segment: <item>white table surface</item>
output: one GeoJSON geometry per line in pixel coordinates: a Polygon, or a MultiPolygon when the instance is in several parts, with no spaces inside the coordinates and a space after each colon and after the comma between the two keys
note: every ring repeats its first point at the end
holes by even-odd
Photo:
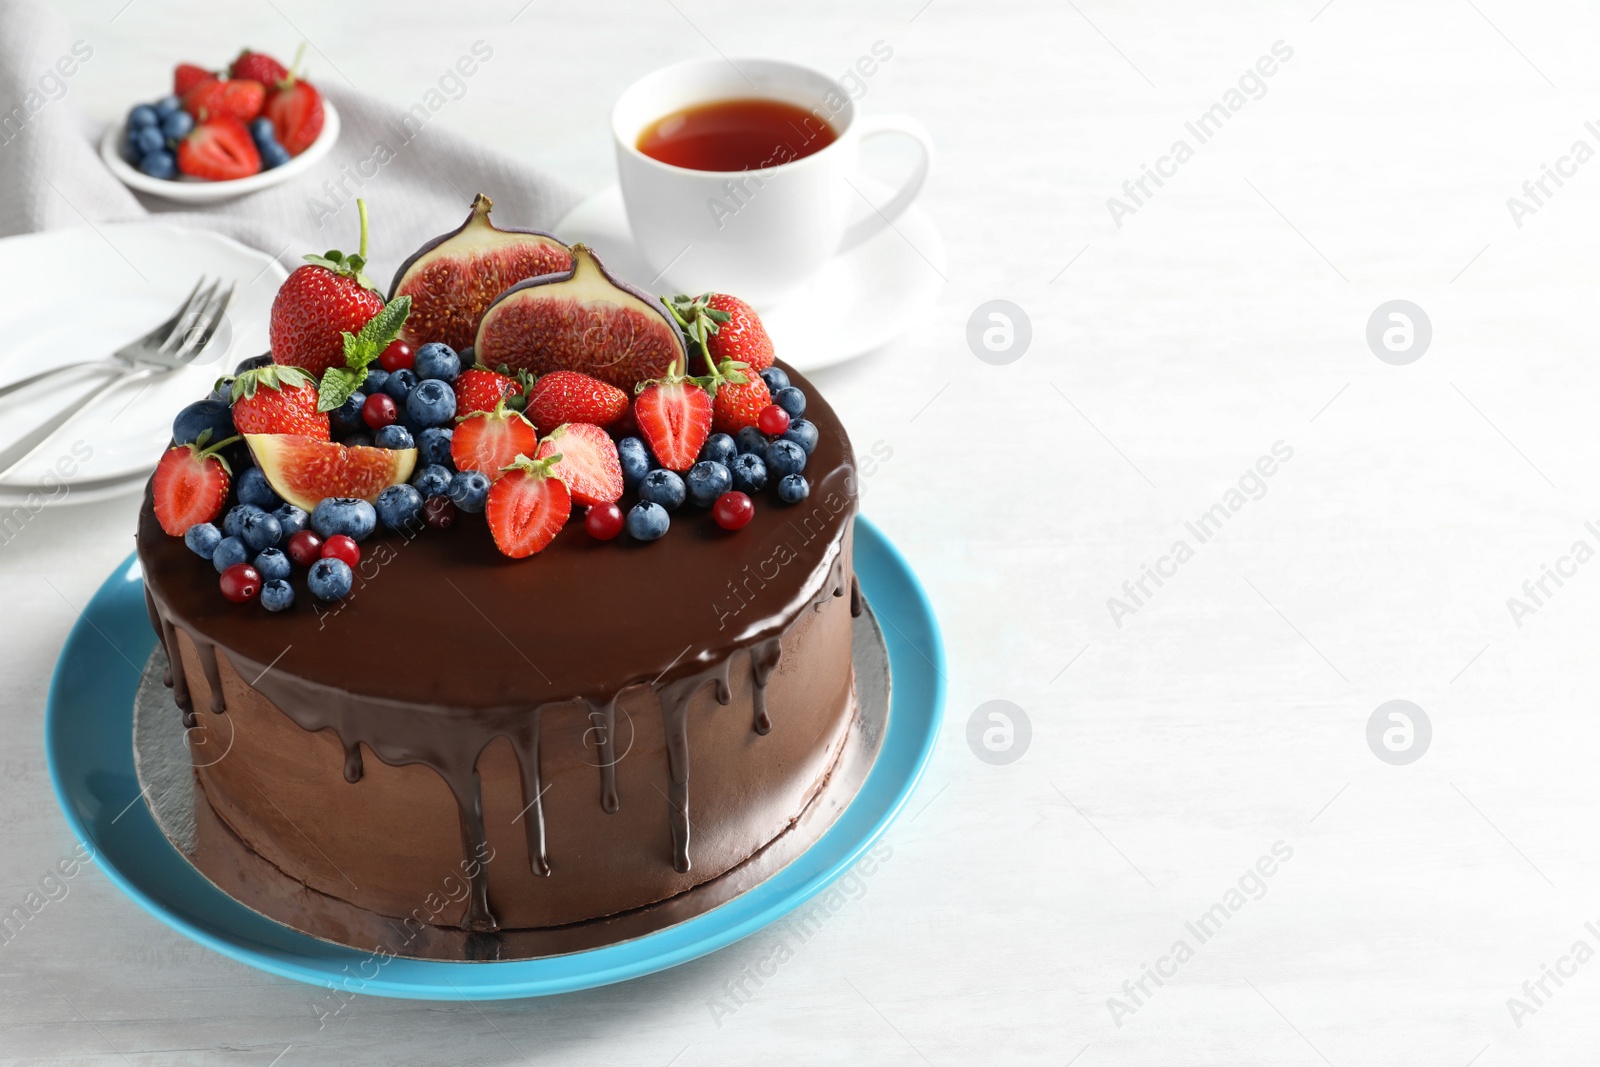
{"type": "MultiPolygon", "coordinates": [[[[97,52],[70,90],[86,115],[108,120],[165,76],[175,52],[214,59],[248,42],[286,53],[302,31],[350,81],[407,107],[473,39],[491,40],[498,58],[436,119],[597,189],[612,173],[604,116],[620,88],[661,62],[711,54],[782,54],[841,71],[879,38],[895,48],[863,106],[921,116],[942,150],[925,198],[952,251],[948,283],[928,319],[889,350],[817,377],[863,449],[882,440],[894,455],[865,485],[864,508],[912,560],[939,610],[949,652],[949,702],[941,749],[868,886],[719,1026],[709,1004],[776,945],[770,932],[682,968],[607,989],[528,1002],[477,1005],[363,999],[319,1030],[314,990],[235,964],[165,929],[90,869],[0,953],[0,1061],[89,1064],[510,1063],[639,1064],[1592,1064],[1600,1046],[1600,962],[1588,961],[1518,1024],[1506,1002],[1581,941],[1600,951],[1600,851],[1595,830],[1600,563],[1584,566],[1518,627],[1505,603],[1600,520],[1596,286],[1600,161],[1590,162],[1519,228],[1505,202],[1600,120],[1600,5],[1475,0],[1185,4],[896,2],[759,5],[706,0],[589,4],[499,3],[350,5],[287,0],[251,5],[75,0],[68,7],[97,52]],[[1105,204],[1281,39],[1294,58],[1118,230],[1105,204]],[[1115,624],[1106,605],[1279,440],[1294,456],[1134,614],[1115,624]],[[1032,348],[1007,367],[980,363],[964,340],[968,315],[991,298],[1013,300],[1032,318],[1032,348]],[[1380,762],[1365,742],[1373,709],[1396,697],[1417,702],[1432,720],[1432,746],[1406,767],[1380,762]],[[1373,309],[1401,297],[1426,309],[1432,348],[1408,367],[1381,363],[1363,339],[1373,309]],[[1025,708],[1034,734],[1024,757],[1004,767],[981,762],[965,742],[969,714],[994,698],[1025,708]],[[1293,853],[1203,946],[1186,929],[1279,841],[1293,853]],[[1119,1020],[1107,1001],[1183,938],[1195,955],[1119,1020]]],[[[40,723],[51,664],[80,607],[131,546],[135,500],[47,511],[0,551],[0,905],[16,903],[73,842],[47,786],[40,723]]]]}

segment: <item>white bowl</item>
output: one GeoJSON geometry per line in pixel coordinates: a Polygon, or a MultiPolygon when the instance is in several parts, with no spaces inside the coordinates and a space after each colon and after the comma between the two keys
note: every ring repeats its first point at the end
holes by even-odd
{"type": "Polygon", "coordinates": [[[191,203],[210,203],[230,199],[274,186],[289,180],[311,168],[331,150],[340,132],[340,117],[331,102],[324,98],[324,125],[316,140],[303,152],[279,167],[244,178],[222,181],[209,181],[180,175],[176,180],[159,179],[145,174],[125,160],[119,150],[125,129],[122,123],[114,124],[107,129],[100,146],[101,158],[116,177],[132,189],[176,202],[191,203]]]}

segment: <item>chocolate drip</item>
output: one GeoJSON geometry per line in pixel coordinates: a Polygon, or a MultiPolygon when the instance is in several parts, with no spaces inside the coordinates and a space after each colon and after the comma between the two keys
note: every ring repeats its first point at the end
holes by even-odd
{"type": "Polygon", "coordinates": [[[671,810],[674,869],[682,874],[692,869],[688,851],[691,825],[688,810],[688,790],[689,764],[687,712],[691,698],[710,679],[702,675],[696,675],[664,686],[658,692],[662,712],[670,782],[668,800],[671,810]]]}
{"type": "MultiPolygon", "coordinates": [[[[453,775],[444,775],[457,800],[464,851],[467,857],[481,857],[488,853],[482,806],[481,780],[474,759],[465,781],[457,781],[453,775]]],[[[480,932],[494,932],[500,927],[489,905],[486,864],[473,864],[470,872],[467,911],[460,925],[466,930],[480,932]]]]}
{"type": "Polygon", "coordinates": [[[751,664],[753,679],[754,730],[757,734],[766,735],[771,730],[771,722],[768,714],[766,698],[766,688],[771,675],[778,663],[782,650],[780,638],[773,638],[753,646],[751,650],[751,664]]]}
{"type": "Polygon", "coordinates": [[[364,775],[364,765],[359,742],[344,742],[345,755],[344,774],[346,781],[354,784],[360,781],[364,775]]]}
{"type": "Polygon", "coordinates": [[[617,696],[607,700],[588,701],[590,728],[596,735],[597,760],[600,771],[602,809],[609,814],[615,814],[621,806],[617,790],[615,737],[616,721],[615,713],[617,696]]]}
{"type": "Polygon", "coordinates": [[[191,638],[195,645],[210,691],[210,709],[215,714],[223,714],[226,710],[218,663],[218,654],[214,645],[195,637],[191,634],[191,638]]]}
{"type": "Polygon", "coordinates": [[[182,661],[181,652],[176,639],[176,628],[163,616],[161,620],[162,643],[168,652],[169,674],[175,702],[183,714],[183,724],[187,730],[194,728],[197,721],[194,714],[192,701],[182,661]]]}
{"type": "Polygon", "coordinates": [[[546,877],[551,873],[546,846],[542,797],[540,748],[542,708],[534,708],[521,735],[514,739],[522,782],[523,799],[526,805],[521,814],[524,823],[531,871],[537,876],[546,877]]]}
{"type": "Polygon", "coordinates": [[[173,677],[171,664],[172,650],[168,647],[161,618],[147,586],[144,591],[144,597],[150,622],[167,659],[167,663],[163,671],[163,685],[169,688],[173,687],[173,677]]]}
{"type": "Polygon", "coordinates": [[[851,614],[853,618],[860,616],[862,611],[862,600],[858,578],[852,573],[850,590],[851,602],[850,606],[851,614]]]}

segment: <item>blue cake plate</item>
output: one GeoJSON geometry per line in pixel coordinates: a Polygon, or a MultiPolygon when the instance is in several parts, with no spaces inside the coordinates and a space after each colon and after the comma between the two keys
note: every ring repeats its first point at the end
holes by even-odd
{"type": "Polygon", "coordinates": [[[833,825],[801,856],[750,891],[693,919],[633,940],[578,953],[530,960],[466,963],[393,958],[373,969],[371,954],[313,938],[259,915],[214,887],[168,841],[142,798],[134,764],[131,721],[141,670],[155,644],[143,597],[142,573],[132,556],[100,588],[67,639],[54,671],[46,712],[46,751],[54,789],[74,833],[94,849],[99,868],[121,890],[162,922],[216,951],[267,972],[327,988],[348,988],[351,974],[361,974],[360,992],[397,998],[490,1000],[541,996],[596,987],[660,971],[721,949],[769,925],[816,896],[838,878],[880,837],[903,807],[929,761],[937,736],[944,698],[943,646],[934,613],[912,570],[891,543],[870,522],[858,517],[855,527],[855,566],[862,593],[884,626],[892,683],[888,731],[862,789],[833,825]]]}

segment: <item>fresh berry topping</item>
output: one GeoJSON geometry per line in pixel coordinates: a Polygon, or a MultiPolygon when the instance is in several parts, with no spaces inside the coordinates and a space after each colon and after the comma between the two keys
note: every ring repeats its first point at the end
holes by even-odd
{"type": "Polygon", "coordinates": [[[597,540],[605,541],[613,539],[619,535],[624,528],[625,520],[623,512],[616,503],[605,503],[589,507],[585,516],[585,528],[590,535],[597,540]]]}
{"type": "Polygon", "coordinates": [[[329,415],[318,409],[317,384],[310,375],[296,367],[269,365],[240,374],[232,384],[232,415],[235,426],[243,434],[289,434],[328,440],[331,436],[329,415]]]}
{"type": "Polygon", "coordinates": [[[322,556],[322,538],[312,530],[304,529],[290,536],[287,545],[287,554],[294,563],[303,567],[308,567],[322,556]]]}
{"type": "Polygon", "coordinates": [[[323,543],[320,550],[320,558],[331,558],[341,560],[351,567],[355,567],[361,558],[361,550],[355,540],[345,534],[334,534],[326,539],[323,543]]]}
{"type": "Polygon", "coordinates": [[[385,371],[379,366],[369,366],[365,377],[358,390],[369,396],[381,393],[390,373],[385,371]]]}
{"type": "Polygon", "coordinates": [[[686,487],[683,479],[676,472],[664,469],[657,469],[650,472],[640,483],[638,493],[641,499],[658,505],[670,512],[675,510],[683,504],[686,498],[686,487]]]}
{"type": "Polygon", "coordinates": [[[267,96],[263,113],[272,121],[277,141],[291,156],[298,156],[316,141],[324,126],[325,112],[321,94],[308,82],[291,77],[288,84],[282,84],[267,96]]]}
{"type": "Polygon", "coordinates": [[[213,72],[193,64],[182,63],[177,65],[174,72],[173,94],[181,98],[203,83],[216,80],[216,76],[213,72]]]}
{"type": "Polygon", "coordinates": [[[260,156],[246,128],[237,118],[221,115],[199,121],[191,132],[177,145],[176,168],[187,175],[213,181],[233,180],[250,176],[261,170],[260,156]]]}
{"type": "Polygon", "coordinates": [[[790,425],[790,416],[783,408],[775,404],[769,404],[761,410],[756,421],[757,428],[763,433],[772,436],[780,436],[788,430],[790,425]]]}
{"type": "Polygon", "coordinates": [[[571,510],[571,498],[566,485],[550,473],[551,461],[522,458],[489,491],[485,515],[496,546],[503,554],[513,558],[524,558],[540,551],[550,543],[568,520],[571,510]]]}
{"type": "Polygon", "coordinates": [[[772,398],[774,403],[783,408],[792,418],[798,418],[804,414],[806,406],[806,395],[799,389],[791,385],[777,391],[772,398]]]}
{"type": "Polygon", "coordinates": [[[332,430],[336,436],[344,437],[367,429],[363,416],[364,405],[368,397],[364,392],[358,391],[353,393],[338,407],[328,412],[332,430]]]}
{"type": "Polygon", "coordinates": [[[375,506],[380,522],[388,529],[401,530],[418,528],[422,524],[423,496],[413,485],[404,484],[387,487],[377,498],[375,506]]]}
{"type": "MultiPolygon", "coordinates": [[[[348,256],[336,251],[323,255],[307,255],[307,263],[297,268],[280,287],[270,310],[269,332],[273,357],[277,363],[297,366],[321,377],[330,367],[348,367],[345,333],[359,340],[367,338],[364,367],[388,346],[404,320],[404,312],[399,313],[400,322],[385,336],[363,335],[363,329],[386,307],[383,298],[365,275],[368,226],[364,200],[357,200],[361,236],[357,254],[348,256]]],[[[360,376],[349,383],[351,392],[362,384],[360,376]]]]}
{"type": "Polygon", "coordinates": [[[670,516],[664,508],[655,502],[641,501],[630,510],[626,518],[626,527],[631,537],[641,541],[654,541],[665,535],[670,525],[670,516]]]}
{"type": "Polygon", "coordinates": [[[747,494],[753,494],[760,491],[766,484],[768,476],[766,465],[762,457],[753,453],[741,453],[734,461],[730,469],[735,489],[747,494]]]}
{"type": "Polygon", "coordinates": [[[440,427],[430,427],[422,430],[416,435],[418,452],[418,466],[437,465],[446,465],[452,463],[450,451],[453,438],[453,429],[440,427]]]}
{"type": "Polygon", "coordinates": [[[474,413],[460,420],[453,431],[451,450],[452,459],[458,471],[482,471],[491,479],[498,479],[503,468],[512,464],[519,456],[533,456],[539,442],[534,426],[521,413],[508,410],[502,402],[492,411],[474,413]]]}
{"type": "Polygon", "coordinates": [[[491,481],[483,472],[475,470],[462,470],[452,476],[447,495],[452,502],[460,511],[472,514],[482,513],[490,491],[491,481]]]}
{"type": "Polygon", "coordinates": [[[809,483],[801,474],[788,474],[779,481],[777,489],[777,494],[781,501],[788,504],[795,504],[806,498],[809,493],[809,483]]]}
{"type": "Polygon", "coordinates": [[[757,423],[763,411],[772,405],[770,395],[764,382],[735,363],[725,362],[718,367],[713,388],[713,429],[718,432],[731,434],[757,423]]]}
{"type": "Polygon", "coordinates": [[[248,515],[243,521],[240,535],[248,548],[255,553],[276,546],[282,538],[282,530],[281,525],[276,518],[267,512],[258,510],[248,515]]]}
{"type": "Polygon", "coordinates": [[[742,528],[750,522],[754,514],[754,508],[751,499],[746,493],[739,491],[729,491],[718,498],[712,509],[713,518],[723,529],[734,530],[742,528]]]}
{"type": "Polygon", "coordinates": [[[266,98],[266,86],[254,80],[232,78],[221,80],[211,80],[200,83],[183,96],[182,106],[184,110],[203,125],[205,121],[220,118],[230,118],[246,124],[261,114],[266,98]]]}
{"type": "Polygon", "coordinates": [[[243,471],[235,482],[235,493],[240,503],[252,505],[267,511],[274,511],[284,503],[272,489],[263,472],[257,467],[250,467],[243,471]]]}
{"type": "Polygon", "coordinates": [[[197,555],[206,560],[210,560],[223,535],[211,521],[191,525],[183,535],[186,546],[197,555]]]}
{"type": "Polygon", "coordinates": [[[229,600],[236,603],[246,602],[259,594],[262,581],[260,574],[252,564],[240,562],[229,566],[220,574],[219,585],[224,596],[229,600]]]}
{"type": "Polygon", "coordinates": [[[325,557],[316,561],[307,573],[307,586],[313,595],[324,601],[333,601],[341,599],[349,594],[353,585],[353,573],[349,565],[341,559],[332,557],[325,557]]]}
{"type": "Polygon", "coordinates": [[[287,555],[281,549],[270,547],[259,552],[252,563],[264,582],[276,579],[287,579],[291,572],[291,564],[287,555]]]}
{"type": "Polygon", "coordinates": [[[700,450],[710,433],[712,420],[712,399],[705,389],[693,381],[675,375],[645,385],[635,399],[633,410],[641,433],[660,464],[673,471],[687,471],[697,459],[700,450]]]}
{"type": "Polygon", "coordinates": [[[250,553],[248,548],[239,536],[226,536],[217,546],[211,558],[215,569],[219,574],[236,564],[245,563],[250,559],[250,553]]]}
{"type": "Polygon", "coordinates": [[[807,457],[802,447],[795,442],[781,438],[768,444],[765,461],[771,475],[777,477],[798,474],[805,468],[807,457]]]}
{"type": "Polygon", "coordinates": [[[752,453],[764,457],[768,443],[766,436],[755,426],[743,428],[735,437],[736,450],[738,454],[752,453]]]}
{"type": "Polygon", "coordinates": [[[738,453],[734,438],[725,433],[715,433],[708,438],[700,453],[699,459],[703,461],[711,461],[727,466],[738,453]]]}
{"type": "Polygon", "coordinates": [[[617,421],[628,408],[628,394],[615,386],[579,372],[568,370],[557,370],[539,378],[527,391],[527,401],[524,411],[535,426],[545,431],[564,423],[587,423],[605,427],[617,421]]]}
{"type": "Polygon", "coordinates": [[[410,369],[414,366],[415,356],[410,344],[398,338],[388,345],[380,354],[378,362],[383,370],[391,372],[401,369],[410,369]]]}
{"type": "Polygon", "coordinates": [[[676,296],[667,302],[689,337],[708,357],[708,366],[727,361],[743,362],[755,373],[772,365],[774,358],[774,346],[756,312],[744,301],[726,294],[708,293],[698,297],[676,296]]]}
{"type": "Polygon", "coordinates": [[[819,431],[813,423],[803,418],[798,418],[791,421],[788,429],[781,435],[784,439],[793,441],[798,444],[808,456],[815,450],[819,439],[819,431]]]}
{"type": "Polygon", "coordinates": [[[696,505],[702,507],[711,507],[721,495],[732,489],[732,479],[730,471],[724,464],[709,460],[702,460],[694,465],[685,477],[685,481],[689,500],[696,505]]]}
{"type": "Polygon", "coordinates": [[[292,607],[294,600],[294,590],[288,580],[280,578],[267,580],[263,584],[259,597],[262,606],[267,610],[273,612],[281,612],[292,607]]]}
{"type": "Polygon", "coordinates": [[[311,513],[311,527],[324,538],[323,557],[327,557],[327,543],[338,535],[342,535],[355,542],[363,541],[376,529],[377,517],[373,505],[362,499],[349,497],[329,497],[319,502],[311,513]]]}
{"type": "Polygon", "coordinates": [[[785,371],[775,366],[770,366],[759,371],[761,377],[768,387],[770,392],[775,393],[779,390],[791,386],[791,381],[785,371]]]}
{"type": "Polygon", "coordinates": [[[191,526],[212,521],[221,515],[226,504],[230,483],[230,468],[217,452],[239,439],[231,436],[213,444],[207,431],[202,433],[196,442],[172,447],[163,454],[152,480],[153,507],[156,517],[164,532],[175,537],[185,536],[191,526]]]}
{"type": "Polygon", "coordinates": [[[444,464],[430,464],[420,468],[411,480],[411,484],[425,498],[447,495],[453,472],[444,464]]]}
{"type": "Polygon", "coordinates": [[[447,383],[453,382],[460,375],[462,363],[455,350],[440,342],[429,342],[417,350],[415,370],[419,378],[425,380],[435,379],[447,383]]]}
{"type": "Polygon", "coordinates": [[[308,526],[309,516],[306,511],[292,504],[283,503],[271,513],[279,521],[285,540],[304,530],[308,526]]]}
{"type": "Polygon", "coordinates": [[[263,53],[250,51],[246,49],[235,59],[228,72],[232,78],[253,80],[271,86],[289,77],[289,70],[277,60],[263,53]]]}
{"type": "Polygon", "coordinates": [[[363,403],[361,417],[368,427],[374,430],[380,430],[398,420],[398,407],[393,398],[384,393],[380,392],[368,396],[363,403]]]}
{"type": "Polygon", "coordinates": [[[614,502],[622,496],[624,484],[616,446],[603,428],[587,423],[559,424],[539,445],[535,459],[555,458],[549,472],[565,482],[575,503],[590,506],[614,502]]]}
{"type": "Polygon", "coordinates": [[[398,404],[403,407],[411,392],[418,385],[419,379],[413,370],[403,368],[389,373],[383,384],[383,392],[398,404]]]}
{"type": "Polygon", "coordinates": [[[462,370],[453,383],[457,398],[457,414],[462,416],[478,412],[493,411],[502,401],[523,394],[523,385],[512,377],[482,368],[462,370]]]}
{"type": "Polygon", "coordinates": [[[618,443],[618,454],[625,485],[630,488],[636,487],[655,465],[644,442],[639,437],[623,437],[618,443]]]}
{"type": "Polygon", "coordinates": [[[248,438],[250,449],[275,492],[301,512],[313,511],[327,498],[353,497],[373,501],[385,487],[406,482],[415,468],[415,451],[373,448],[369,439],[365,446],[349,445],[297,435],[252,435],[248,438]]]}
{"type": "Polygon", "coordinates": [[[423,515],[428,527],[435,529],[448,529],[454,524],[457,514],[457,508],[447,496],[438,495],[428,497],[424,503],[423,515]]]}
{"type": "Polygon", "coordinates": [[[406,412],[410,421],[423,428],[440,427],[452,424],[456,413],[456,396],[447,383],[435,377],[420,381],[408,394],[406,401],[406,412]]]}
{"type": "Polygon", "coordinates": [[[208,398],[190,404],[180,410],[173,423],[172,434],[174,444],[182,445],[191,443],[198,439],[202,432],[210,430],[210,440],[215,442],[236,434],[229,402],[208,398]]]}
{"type": "Polygon", "coordinates": [[[229,509],[224,518],[222,530],[225,537],[234,538],[242,538],[245,523],[250,518],[264,513],[257,506],[246,504],[239,504],[229,509]]]}
{"type": "Polygon", "coordinates": [[[392,450],[402,450],[413,449],[415,445],[411,432],[403,425],[395,423],[384,427],[377,431],[374,437],[374,445],[380,448],[392,450]]]}

